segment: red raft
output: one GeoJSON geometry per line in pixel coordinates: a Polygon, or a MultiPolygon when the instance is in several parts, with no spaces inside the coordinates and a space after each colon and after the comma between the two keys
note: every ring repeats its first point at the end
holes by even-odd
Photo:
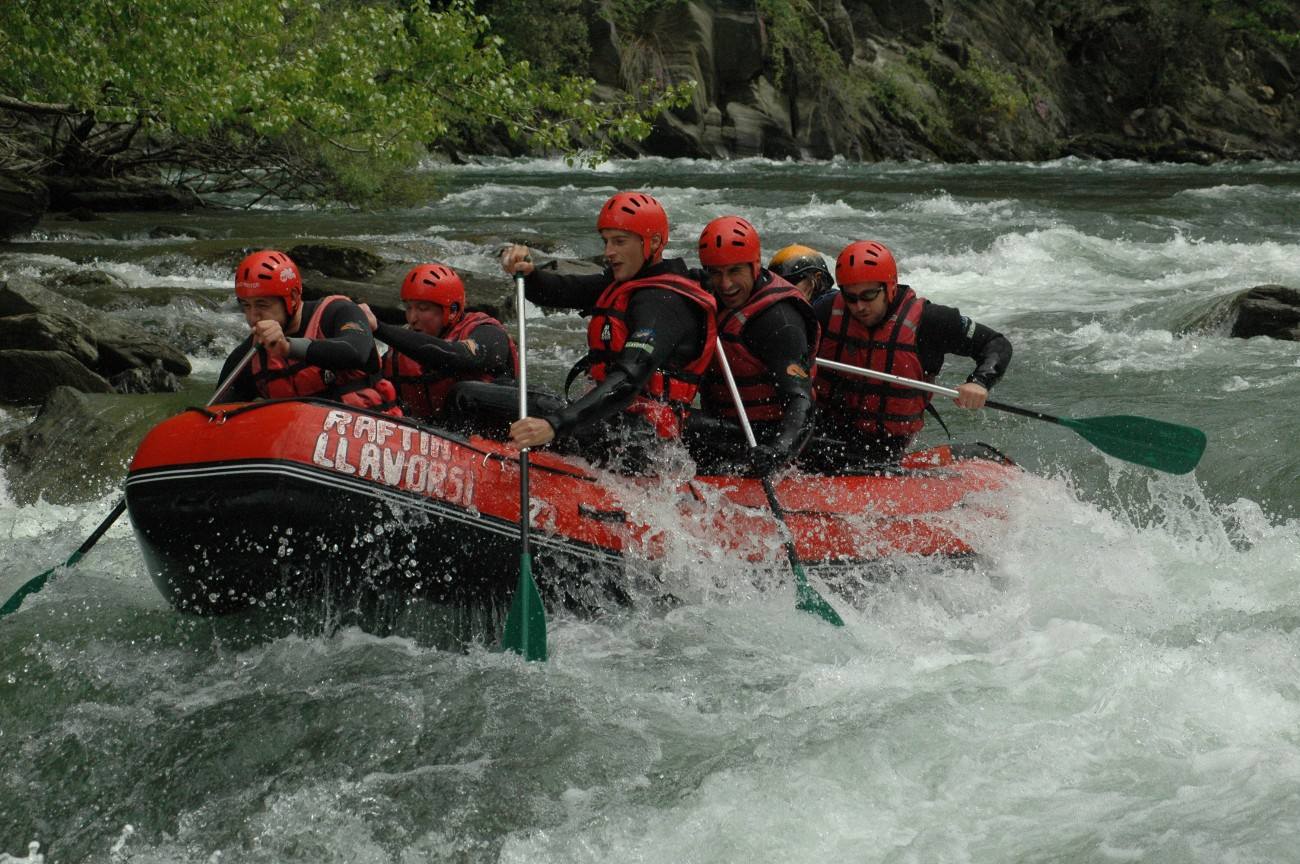
{"type": "MultiPolygon", "coordinates": [[[[135,453],[126,484],[127,506],[154,583],[175,608],[199,614],[219,614],[254,606],[363,594],[499,607],[513,588],[518,574],[519,468],[517,451],[499,442],[454,434],[418,423],[309,399],[194,408],[156,426],[135,453]]],[[[656,478],[630,478],[591,469],[580,462],[540,450],[530,456],[533,571],[549,603],[590,606],[594,597],[629,603],[629,564],[650,566],[695,544],[705,558],[780,564],[782,532],[756,479],[701,475],[677,486],[656,478]]],[[[952,527],[952,516],[972,493],[999,488],[1016,468],[987,445],[952,445],[914,453],[892,472],[834,477],[789,475],[775,484],[798,554],[812,573],[867,567],[899,554],[954,557],[974,552],[952,527]]]]}

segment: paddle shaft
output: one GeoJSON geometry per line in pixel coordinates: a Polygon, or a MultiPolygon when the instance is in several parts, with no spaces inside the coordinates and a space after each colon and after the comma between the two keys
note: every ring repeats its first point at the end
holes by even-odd
{"type": "MultiPolygon", "coordinates": [[[[956,390],[927,382],[872,370],[822,358],[818,358],[815,363],[830,369],[889,382],[939,395],[945,395],[955,398],[960,394],[956,390]]],[[[991,400],[987,400],[984,406],[1015,414],[1058,424],[1062,424],[1062,418],[1036,411],[991,400]]]]}
{"type": "MultiPolygon", "coordinates": [[[[527,343],[525,317],[524,276],[516,273],[516,299],[518,319],[517,349],[518,359],[518,381],[519,391],[518,414],[520,420],[528,416],[527,397],[527,378],[526,361],[527,343]]],[[[530,502],[529,479],[529,448],[522,448],[520,452],[520,529],[521,557],[530,558],[530,502]]]]}
{"type": "MultiPolygon", "coordinates": [[[[98,541],[111,527],[126,509],[126,500],[123,498],[118,501],[110,512],[62,566],[72,567],[95,546],[98,541]]],[[[15,611],[19,608],[26,597],[41,590],[55,568],[51,568],[28,581],[15,592],[0,608],[0,618],[15,611]]],[[[205,405],[209,407],[219,401],[234,381],[249,363],[257,350],[253,346],[245,355],[229,376],[222,382],[205,405]]]]}
{"type": "MultiPolygon", "coordinates": [[[[795,576],[797,608],[817,615],[835,626],[843,626],[843,621],[835,610],[808,583],[789,528],[785,512],[780,504],[770,478],[763,475],[761,484],[772,513],[784,530],[785,536],[783,544],[790,565],[795,576]]],[[[757,447],[757,442],[721,340],[717,338],[715,350],[749,448],[753,452],[757,447]]]]}
{"type": "MultiPolygon", "coordinates": [[[[503,628],[501,644],[504,649],[513,651],[529,661],[545,661],[548,656],[545,612],[538,588],[532,573],[530,542],[530,525],[531,517],[529,479],[529,448],[521,448],[519,459],[520,471],[519,522],[520,544],[520,564],[518,581],[503,628]]],[[[519,416],[521,420],[528,416],[526,354],[527,349],[525,284],[523,275],[517,272],[515,277],[518,324],[517,354],[518,358],[519,416]]]]}
{"type": "MultiPolygon", "coordinates": [[[[989,400],[984,406],[1010,413],[1055,424],[1076,432],[1104,453],[1132,463],[1175,474],[1187,473],[1196,467],[1206,447],[1206,436],[1200,429],[1148,418],[1125,415],[1084,418],[1066,418],[989,400]]],[[[921,381],[819,358],[817,363],[829,369],[886,381],[910,388],[954,397],[958,396],[958,391],[921,381]]]]}

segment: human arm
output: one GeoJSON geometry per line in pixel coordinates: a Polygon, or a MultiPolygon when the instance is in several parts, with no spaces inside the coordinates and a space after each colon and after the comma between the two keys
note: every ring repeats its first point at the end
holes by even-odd
{"type": "Polygon", "coordinates": [[[763,311],[746,326],[742,337],[747,348],[762,361],[772,379],[783,412],[774,432],[756,448],[751,464],[756,473],[766,474],[785,464],[796,456],[811,433],[813,416],[812,383],[810,368],[812,353],[806,320],[792,302],[780,302],[763,311]]]}
{"type": "Polygon", "coordinates": [[[974,359],[977,365],[963,384],[956,388],[959,394],[955,401],[962,408],[978,408],[984,405],[989,391],[1005,373],[1012,355],[1011,342],[1000,333],[963,315],[955,308],[928,302],[923,311],[918,331],[917,342],[923,369],[929,375],[935,375],[942,366],[945,354],[956,354],[974,359]]]}
{"type": "Polygon", "coordinates": [[[515,244],[507,247],[501,253],[502,270],[511,275],[522,273],[525,277],[525,295],[527,300],[538,305],[558,308],[589,309],[612,280],[608,273],[574,275],[555,272],[556,262],[552,260],[544,264],[535,264],[532,259],[530,247],[515,244]]]}
{"type": "MultiPolygon", "coordinates": [[[[637,292],[629,304],[625,319],[631,335],[621,351],[608,366],[605,379],[583,396],[554,413],[538,418],[523,418],[511,426],[512,441],[518,446],[536,446],[547,443],[556,436],[567,435],[605,419],[627,408],[644,388],[652,373],[665,365],[684,345],[700,338],[701,327],[689,302],[673,291],[647,288],[637,292]]],[[[698,340],[693,347],[698,350],[698,340]]]]}
{"type": "Polygon", "coordinates": [[[376,371],[374,340],[365,314],[357,305],[345,300],[336,300],[325,309],[321,321],[322,338],[313,339],[297,336],[288,338],[287,356],[324,369],[356,369],[368,371],[376,371]]]}
{"type": "Polygon", "coordinates": [[[376,337],[417,362],[425,369],[436,369],[454,373],[484,373],[494,375],[512,371],[509,336],[503,328],[495,324],[482,324],[474,328],[466,340],[450,341],[401,327],[379,323],[374,331],[376,337]]]}

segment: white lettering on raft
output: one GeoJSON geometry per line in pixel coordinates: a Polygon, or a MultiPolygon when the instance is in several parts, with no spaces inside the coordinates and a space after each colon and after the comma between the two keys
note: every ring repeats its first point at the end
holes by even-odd
{"type": "Polygon", "coordinates": [[[435,435],[387,420],[340,410],[329,410],[313,448],[312,461],[318,466],[390,486],[444,499],[452,503],[472,506],[474,498],[475,474],[464,467],[450,464],[452,454],[450,442],[435,435]],[[349,440],[359,441],[354,460],[350,458],[349,440]]]}

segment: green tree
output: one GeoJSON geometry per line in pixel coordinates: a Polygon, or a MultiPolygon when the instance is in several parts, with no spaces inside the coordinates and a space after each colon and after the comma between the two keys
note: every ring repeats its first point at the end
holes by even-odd
{"type": "Polygon", "coordinates": [[[0,155],[12,167],[47,173],[100,175],[160,169],[197,184],[200,191],[254,188],[286,198],[330,198],[363,204],[392,199],[405,185],[406,171],[432,146],[452,146],[486,130],[499,132],[529,149],[599,160],[614,142],[645,136],[652,116],[687,95],[680,89],[642,90],[615,102],[595,100],[591,80],[538,71],[526,61],[506,58],[488,20],[462,0],[432,10],[428,3],[387,0],[22,0],[0,2],[0,107],[21,120],[0,155]]]}

